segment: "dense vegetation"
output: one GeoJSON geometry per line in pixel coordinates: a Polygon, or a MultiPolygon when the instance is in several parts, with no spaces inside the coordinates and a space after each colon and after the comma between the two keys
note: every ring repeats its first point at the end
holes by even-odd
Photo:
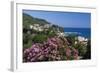
{"type": "Polygon", "coordinates": [[[77,37],[77,35],[73,35],[65,36],[60,34],[64,32],[63,28],[56,25],[50,23],[43,19],[32,17],[30,15],[23,13],[23,62],[30,62],[47,61],[52,61],[67,60],[71,60],[86,59],[90,59],[91,57],[91,53],[90,40],[87,41],[85,45],[84,42],[80,42],[77,37]],[[78,43],[75,43],[76,42],[78,43]]]}

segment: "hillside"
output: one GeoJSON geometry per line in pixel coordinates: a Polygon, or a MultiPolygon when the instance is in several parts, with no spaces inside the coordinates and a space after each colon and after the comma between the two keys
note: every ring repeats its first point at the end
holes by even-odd
{"type": "Polygon", "coordinates": [[[27,14],[23,13],[23,62],[33,62],[48,61],[52,61],[69,60],[73,60],[86,59],[90,59],[91,57],[90,46],[90,42],[89,40],[85,41],[84,42],[84,38],[82,41],[78,40],[78,38],[82,39],[84,37],[80,37],[68,35],[68,33],[65,33],[69,36],[66,36],[64,32],[64,28],[61,27],[55,24],[51,23],[50,23],[47,21],[43,19],[33,17],[27,14]]]}
{"type": "Polygon", "coordinates": [[[61,32],[63,32],[63,28],[58,26],[59,25],[55,25],[50,23],[43,19],[33,17],[27,14],[23,13],[23,40],[24,46],[22,47],[26,48],[30,46],[31,44],[32,46],[32,42],[44,42],[42,41],[47,40],[47,38],[52,36],[59,35],[60,35],[61,32]]]}
{"type": "Polygon", "coordinates": [[[31,23],[31,25],[36,24],[43,24],[41,25],[46,24],[50,24],[50,23],[43,19],[36,18],[24,13],[23,14],[23,25],[28,27],[31,23]]]}

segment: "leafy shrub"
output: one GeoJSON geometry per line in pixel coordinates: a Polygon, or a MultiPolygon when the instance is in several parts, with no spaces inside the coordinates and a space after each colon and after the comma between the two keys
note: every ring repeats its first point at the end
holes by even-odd
{"type": "Polygon", "coordinates": [[[34,36],[32,40],[33,42],[38,43],[42,43],[47,40],[47,36],[42,34],[38,34],[34,36]]]}
{"type": "MultiPolygon", "coordinates": [[[[59,42],[61,41],[59,37],[51,37],[53,38],[48,38],[47,41],[46,41],[43,43],[33,43],[31,47],[28,48],[23,50],[23,62],[33,62],[48,61],[53,61],[68,60],[73,60],[78,59],[78,51],[74,48],[63,48],[63,44],[61,44],[62,46],[62,48],[59,48],[58,43],[59,42]]],[[[42,42],[47,39],[44,37],[48,37],[45,35],[39,35],[41,34],[37,35],[34,37],[34,41],[42,42]],[[41,38],[43,40],[38,40],[41,38]]]]}

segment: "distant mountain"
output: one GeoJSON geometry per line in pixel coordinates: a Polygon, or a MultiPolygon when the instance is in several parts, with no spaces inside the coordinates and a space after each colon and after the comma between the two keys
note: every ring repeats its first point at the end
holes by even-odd
{"type": "Polygon", "coordinates": [[[47,38],[56,36],[60,36],[65,35],[61,33],[63,33],[63,28],[58,26],[58,25],[53,24],[43,19],[33,17],[25,13],[23,13],[23,45],[24,43],[23,48],[27,48],[31,46],[33,42],[42,42],[47,40],[47,38]]]}
{"type": "Polygon", "coordinates": [[[25,13],[23,13],[23,28],[28,29],[30,29],[30,25],[34,26],[35,28],[35,25],[39,25],[40,28],[40,26],[45,27],[45,25],[53,27],[53,28],[58,30],[58,28],[60,32],[60,30],[63,31],[63,28],[57,25],[52,24],[49,22],[43,19],[33,17],[25,13]]]}
{"type": "Polygon", "coordinates": [[[43,19],[36,18],[29,15],[25,13],[23,13],[23,23],[24,25],[37,24],[50,24],[50,23],[43,19]]]}

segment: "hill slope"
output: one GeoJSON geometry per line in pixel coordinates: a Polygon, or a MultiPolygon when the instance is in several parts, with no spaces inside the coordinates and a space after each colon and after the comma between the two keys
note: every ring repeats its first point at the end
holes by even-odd
{"type": "Polygon", "coordinates": [[[31,23],[31,25],[34,24],[43,24],[41,25],[46,24],[50,24],[50,23],[43,19],[36,18],[24,13],[23,14],[23,25],[28,27],[31,23]]]}

